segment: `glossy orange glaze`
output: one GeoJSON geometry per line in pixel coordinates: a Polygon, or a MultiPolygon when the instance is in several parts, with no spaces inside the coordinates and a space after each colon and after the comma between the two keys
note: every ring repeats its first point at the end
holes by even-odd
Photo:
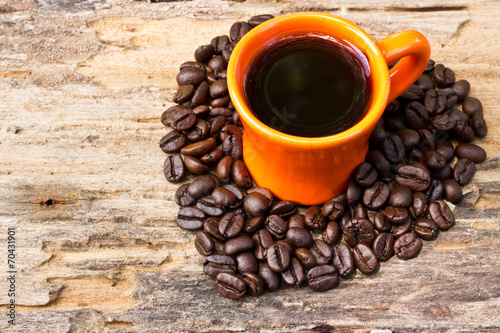
{"type": "Polygon", "coordinates": [[[227,79],[231,98],[244,127],[243,145],[245,162],[253,178],[258,185],[269,189],[279,198],[306,205],[319,204],[345,191],[348,180],[355,168],[363,162],[368,149],[368,142],[370,135],[388,103],[409,87],[423,71],[430,57],[430,45],[423,35],[414,31],[400,32],[375,42],[361,29],[345,19],[324,13],[297,13],[274,18],[258,26],[245,35],[235,47],[227,69],[228,74],[227,79]],[[282,133],[264,124],[255,117],[248,107],[243,89],[244,77],[248,66],[263,46],[287,36],[308,33],[321,34],[347,41],[363,51],[370,64],[372,87],[372,100],[364,118],[354,126],[343,132],[331,136],[310,138],[294,136],[282,133]],[[401,58],[400,62],[389,72],[387,65],[401,58]]]}

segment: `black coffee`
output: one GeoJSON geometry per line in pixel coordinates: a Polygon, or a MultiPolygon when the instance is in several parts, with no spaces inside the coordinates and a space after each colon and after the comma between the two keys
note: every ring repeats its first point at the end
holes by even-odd
{"type": "Polygon", "coordinates": [[[244,88],[249,107],[259,120],[278,131],[293,135],[308,137],[319,137],[332,135],[344,131],[359,122],[365,114],[371,99],[370,72],[367,58],[361,51],[352,45],[340,42],[331,38],[317,35],[290,37],[271,45],[260,52],[251,64],[245,79],[244,88]]]}

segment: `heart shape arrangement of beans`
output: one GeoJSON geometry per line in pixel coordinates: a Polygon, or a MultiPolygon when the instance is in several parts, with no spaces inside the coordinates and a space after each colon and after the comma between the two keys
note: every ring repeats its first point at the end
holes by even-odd
{"type": "Polygon", "coordinates": [[[416,82],[388,106],[370,138],[370,148],[365,161],[354,171],[346,192],[326,202],[321,206],[299,207],[294,202],[277,200],[268,189],[254,186],[243,160],[241,123],[229,97],[226,76],[227,63],[236,43],[248,30],[273,17],[269,15],[258,15],[245,22],[233,23],[229,35],[214,37],[210,44],[201,46],[194,53],[195,60],[183,63],[177,76],[178,90],[173,100],[176,104],[161,115],[162,124],[174,128],[160,140],[160,148],[168,154],[164,166],[166,180],[179,183],[190,173],[199,176],[190,183],[182,184],[175,193],[175,201],[181,208],[176,221],[179,227],[188,230],[198,230],[194,244],[199,253],[205,257],[203,272],[216,279],[216,290],[225,297],[237,299],[247,294],[254,296],[286,286],[296,287],[307,284],[315,291],[323,291],[337,287],[341,278],[350,278],[357,269],[364,274],[375,273],[381,261],[386,261],[395,255],[404,260],[417,256],[422,247],[422,240],[431,241],[455,224],[454,216],[446,201],[457,203],[462,199],[462,187],[470,182],[475,172],[475,164],[485,161],[487,155],[482,148],[472,143],[476,137],[483,138],[487,132],[481,102],[473,97],[467,97],[471,85],[465,80],[456,81],[452,70],[431,60],[424,72],[416,82]],[[223,243],[223,253],[215,254],[215,241],[223,243]]]}

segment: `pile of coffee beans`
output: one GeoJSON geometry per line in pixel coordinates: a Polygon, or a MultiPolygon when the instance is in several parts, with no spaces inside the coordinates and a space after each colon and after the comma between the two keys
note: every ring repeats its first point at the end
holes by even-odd
{"type": "Polygon", "coordinates": [[[175,105],[161,115],[161,123],[173,129],[160,140],[160,148],[168,154],[164,166],[165,178],[171,182],[182,182],[189,173],[198,176],[190,183],[182,184],[175,193],[175,200],[181,208],[177,218],[178,227],[188,230],[198,230],[194,246],[205,258],[202,271],[215,279],[216,290],[225,297],[237,299],[247,294],[254,296],[286,286],[296,287],[307,284],[315,291],[323,291],[337,287],[341,278],[350,278],[357,270],[366,275],[377,271],[380,263],[394,257],[405,260],[418,256],[424,241],[432,240],[455,224],[454,216],[446,201],[457,203],[462,199],[462,187],[470,182],[475,172],[475,165],[486,160],[485,150],[471,142],[478,138],[483,138],[487,132],[481,101],[469,96],[470,84],[465,80],[456,81],[452,70],[431,60],[421,77],[397,99],[389,104],[370,138],[370,148],[365,161],[354,171],[346,192],[319,206],[301,207],[292,202],[277,200],[268,189],[255,186],[242,158],[242,126],[229,97],[226,79],[226,67],[235,45],[244,34],[272,15],[253,16],[248,22],[234,22],[228,35],[214,37],[210,44],[200,46],[194,53],[195,60],[182,63],[177,79],[179,89],[174,98],[175,105]],[[216,242],[222,243],[222,253],[216,253],[216,242]]]}

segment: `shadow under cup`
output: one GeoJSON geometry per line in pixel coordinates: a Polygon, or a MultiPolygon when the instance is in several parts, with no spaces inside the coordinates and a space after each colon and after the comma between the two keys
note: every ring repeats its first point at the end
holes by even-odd
{"type": "Polygon", "coordinates": [[[312,13],[304,13],[282,16],[263,23],[247,33],[235,48],[228,66],[228,85],[232,101],[241,119],[244,129],[243,144],[244,160],[252,177],[259,186],[268,188],[280,199],[307,205],[320,204],[345,191],[350,177],[354,169],[363,162],[368,149],[369,137],[381,116],[387,103],[390,85],[387,65],[380,50],[366,33],[351,22],[328,14],[312,13]],[[338,40],[345,40],[363,52],[368,60],[370,68],[371,101],[363,118],[353,126],[342,132],[334,135],[321,137],[299,137],[280,132],[261,122],[252,112],[245,98],[244,83],[249,66],[262,49],[289,36],[305,36],[311,34],[326,35],[338,40]]]}

